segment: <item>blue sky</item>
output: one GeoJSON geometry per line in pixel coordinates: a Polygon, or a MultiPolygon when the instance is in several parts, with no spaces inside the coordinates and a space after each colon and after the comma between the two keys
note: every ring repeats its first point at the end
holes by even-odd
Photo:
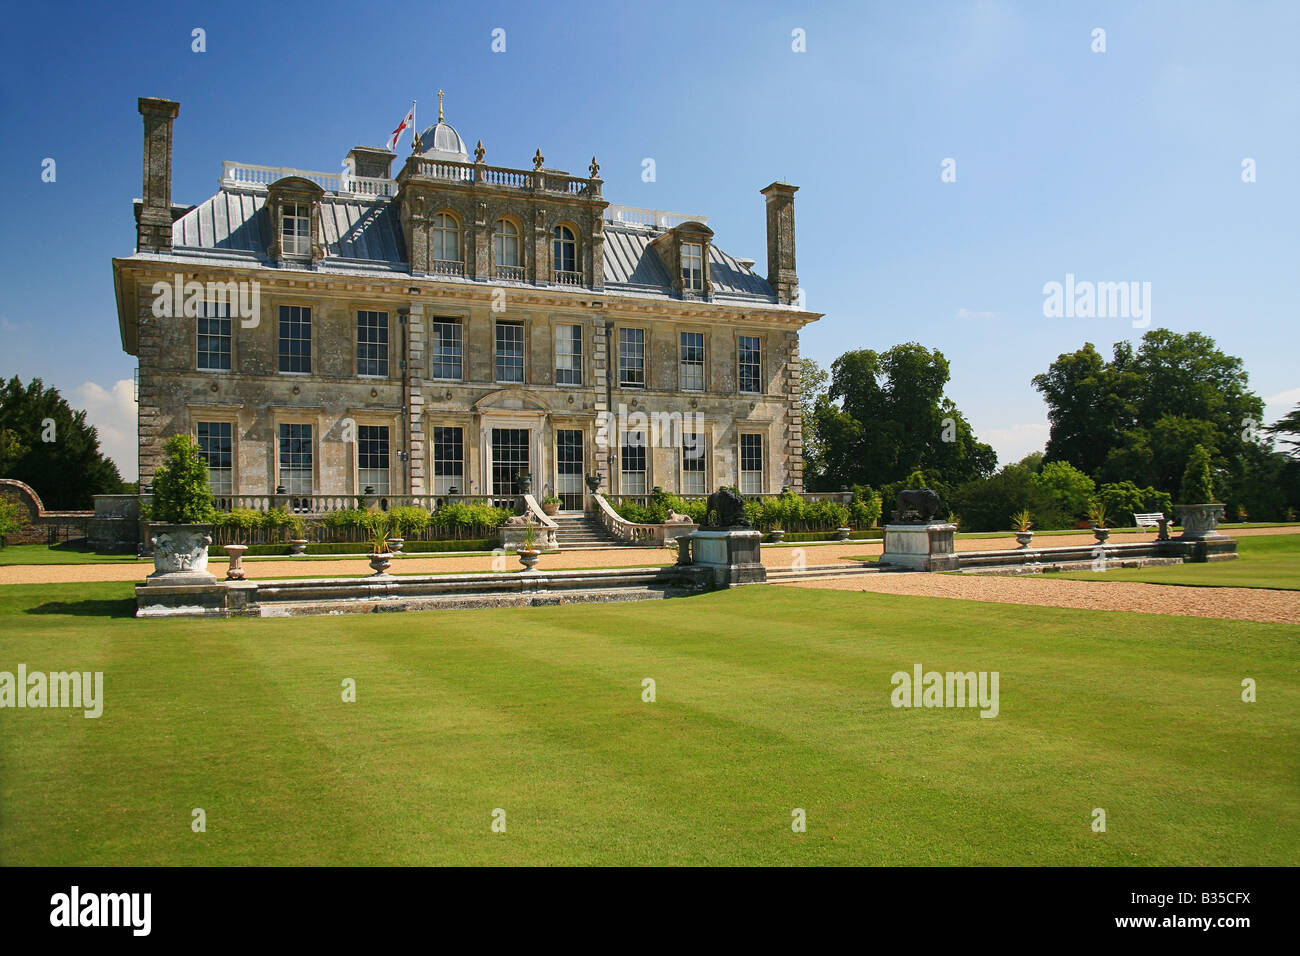
{"type": "Polygon", "coordinates": [[[134,251],[131,199],[141,192],[140,94],[177,99],[173,199],[192,204],[214,193],[222,159],[334,171],[351,145],[382,143],[416,96],[422,126],[436,118],[436,89],[445,88],[447,117],[470,143],[482,138],[490,164],[523,167],[540,146],[550,166],[581,172],[596,154],[611,202],[709,215],[719,246],[766,264],[763,187],[777,178],[795,183],[798,269],[809,307],[827,316],[804,332],[803,353],[827,365],[844,350],[915,340],[945,352],[954,370],[949,393],[1005,461],[1039,448],[1047,435],[1044,405],[1028,382],[1061,352],[1141,335],[1126,318],[1044,318],[1043,284],[1074,274],[1079,280],[1150,282],[1152,327],[1204,331],[1243,361],[1273,420],[1300,400],[1296,361],[1300,188],[1293,166],[1300,151],[1300,4],[1280,3],[1073,3],[956,1],[925,3],[470,4],[54,4],[13,8],[0,41],[0,177],[6,228],[0,230],[0,374],[42,377],[88,411],[123,470],[133,477],[132,358],[120,350],[109,260],[134,251]],[[57,161],[57,182],[40,181],[45,157],[57,161]],[[194,27],[206,30],[206,53],[190,50],[194,27]],[[1242,159],[1256,161],[1257,182],[1242,183],[1242,159]],[[491,52],[493,29],[506,30],[506,52],[491,52]],[[641,181],[644,158],[656,160],[656,182],[641,181]],[[946,158],[956,160],[956,182],[940,180],[946,158]],[[1106,30],[1104,54],[1091,50],[1097,27],[1106,30]],[[791,49],[795,29],[805,31],[806,53],[791,49]]]}

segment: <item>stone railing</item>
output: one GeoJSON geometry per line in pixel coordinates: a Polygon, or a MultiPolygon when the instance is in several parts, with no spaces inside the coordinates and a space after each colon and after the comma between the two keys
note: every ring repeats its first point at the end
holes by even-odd
{"type": "Polygon", "coordinates": [[[534,496],[530,492],[520,496],[523,504],[523,513],[509,520],[501,527],[502,547],[507,550],[515,550],[523,547],[523,538],[530,520],[534,526],[536,539],[533,547],[543,550],[555,550],[557,546],[556,534],[558,530],[558,524],[547,516],[534,496]]]}
{"type": "Polygon", "coordinates": [[[343,195],[366,197],[392,197],[396,191],[396,183],[391,179],[355,176],[347,174],[304,170],[285,167],[274,167],[224,161],[220,185],[224,187],[240,187],[263,189],[280,179],[291,176],[307,179],[328,191],[343,195]]]}
{"type": "Polygon", "coordinates": [[[682,520],[662,523],[638,523],[627,521],[616,512],[602,494],[597,492],[592,495],[602,525],[607,532],[623,541],[641,543],[650,546],[663,547],[670,543],[675,543],[676,539],[698,529],[697,525],[682,515],[682,520]]]}
{"type": "Polygon", "coordinates": [[[528,171],[476,163],[428,159],[418,156],[410,156],[398,179],[415,177],[443,181],[476,183],[500,187],[600,197],[603,180],[583,178],[545,169],[528,171]]]}
{"type": "MultiPolygon", "coordinates": [[[[274,508],[284,508],[304,517],[323,515],[337,511],[374,505],[385,511],[393,507],[416,506],[432,512],[451,503],[490,505],[516,510],[516,496],[492,496],[457,494],[435,494],[413,495],[397,494],[323,495],[259,494],[255,495],[214,495],[214,505],[218,511],[226,512],[239,508],[265,512],[274,508]]],[[[143,494],[141,500],[147,503],[152,502],[152,494],[143,494]]]]}
{"type": "Polygon", "coordinates": [[[667,230],[687,222],[698,222],[706,225],[709,217],[619,205],[611,205],[605,211],[604,218],[608,221],[619,225],[662,230],[667,230]]]}

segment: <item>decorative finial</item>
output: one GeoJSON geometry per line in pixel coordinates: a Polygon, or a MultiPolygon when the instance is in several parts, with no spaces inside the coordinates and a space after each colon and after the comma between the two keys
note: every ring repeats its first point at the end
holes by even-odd
{"type": "Polygon", "coordinates": [[[600,167],[596,160],[596,156],[593,156],[589,169],[592,179],[596,179],[599,178],[599,173],[600,167]]]}
{"type": "Polygon", "coordinates": [[[474,152],[476,161],[476,163],[482,163],[484,158],[485,152],[481,139],[478,140],[476,148],[474,152]]]}
{"type": "Polygon", "coordinates": [[[443,108],[443,101],[444,91],[441,89],[438,90],[439,102],[439,115],[438,120],[440,124],[444,119],[443,108]]]}
{"type": "Polygon", "coordinates": [[[417,153],[421,151],[422,143],[418,132],[413,132],[412,141],[412,152],[417,153]]]}
{"type": "Polygon", "coordinates": [[[538,148],[533,158],[534,170],[540,170],[546,158],[540,153],[540,148],[538,148]]]}

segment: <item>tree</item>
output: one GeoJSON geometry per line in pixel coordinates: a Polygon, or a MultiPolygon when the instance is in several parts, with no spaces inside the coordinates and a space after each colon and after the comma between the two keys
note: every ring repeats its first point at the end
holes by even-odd
{"type": "Polygon", "coordinates": [[[1067,462],[1053,461],[1045,464],[1031,480],[1052,497],[1058,508],[1065,516],[1078,519],[1087,515],[1096,487],[1093,479],[1067,462]]]}
{"type": "Polygon", "coordinates": [[[167,439],[163,446],[164,458],[155,475],[153,498],[153,519],[173,524],[207,523],[213,520],[214,506],[209,484],[208,469],[200,454],[200,449],[196,441],[188,434],[177,434],[167,439]]]}
{"type": "Polygon", "coordinates": [[[17,504],[4,497],[0,497],[0,549],[7,545],[6,536],[20,529],[23,523],[20,510],[17,504]]]}
{"type": "Polygon", "coordinates": [[[26,387],[15,375],[0,388],[0,419],[3,423],[3,432],[0,436],[0,475],[21,480],[37,491],[46,507],[52,509],[86,509],[92,506],[94,494],[118,493],[122,480],[115,464],[100,452],[96,429],[86,424],[86,412],[72,409],[53,387],[46,387],[40,379],[32,379],[26,387]]]}
{"type": "Polygon", "coordinates": [[[1291,446],[1290,455],[1294,458],[1300,458],[1300,403],[1297,407],[1273,424],[1267,427],[1267,431],[1275,436],[1292,436],[1281,438],[1282,443],[1291,446]]]}
{"type": "Polygon", "coordinates": [[[993,472],[997,456],[989,445],[977,441],[968,422],[942,391],[949,378],[949,364],[941,352],[908,342],[881,353],[860,349],[843,354],[832,364],[830,388],[817,402],[813,411],[824,464],[818,482],[821,488],[841,488],[863,483],[879,488],[897,481],[915,469],[922,469],[937,482],[950,484],[993,472]]]}
{"type": "Polygon", "coordinates": [[[809,487],[816,485],[824,470],[824,456],[816,411],[818,404],[826,397],[830,377],[828,372],[820,367],[815,360],[804,357],[801,361],[801,428],[804,468],[803,472],[805,485],[809,487]]]}
{"type": "Polygon", "coordinates": [[[1032,512],[1036,526],[1041,530],[1065,528],[1073,524],[1071,517],[1065,513],[1047,488],[1037,481],[1032,465],[1024,462],[1006,465],[994,475],[965,482],[951,490],[949,505],[950,512],[961,516],[963,529],[976,532],[1009,530],[1012,515],[1026,509],[1032,512]]]}

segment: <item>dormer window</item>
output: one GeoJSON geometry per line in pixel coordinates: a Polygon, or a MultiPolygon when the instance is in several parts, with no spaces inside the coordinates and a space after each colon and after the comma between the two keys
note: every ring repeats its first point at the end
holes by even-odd
{"type": "Polygon", "coordinates": [[[574,231],[567,225],[557,225],[554,230],[553,258],[554,262],[555,282],[559,284],[578,285],[582,282],[577,263],[577,243],[574,231]]]}
{"type": "Polygon", "coordinates": [[[683,242],[681,249],[681,273],[683,289],[687,291],[703,292],[703,247],[700,243],[683,242]]]}
{"type": "Polygon", "coordinates": [[[460,224],[453,215],[444,212],[436,214],[432,220],[431,238],[435,273],[456,274],[463,274],[463,263],[460,244],[460,224]]]}
{"type": "Polygon", "coordinates": [[[281,248],[283,255],[306,257],[311,255],[311,213],[309,204],[296,202],[285,202],[281,208],[281,248]]]}

